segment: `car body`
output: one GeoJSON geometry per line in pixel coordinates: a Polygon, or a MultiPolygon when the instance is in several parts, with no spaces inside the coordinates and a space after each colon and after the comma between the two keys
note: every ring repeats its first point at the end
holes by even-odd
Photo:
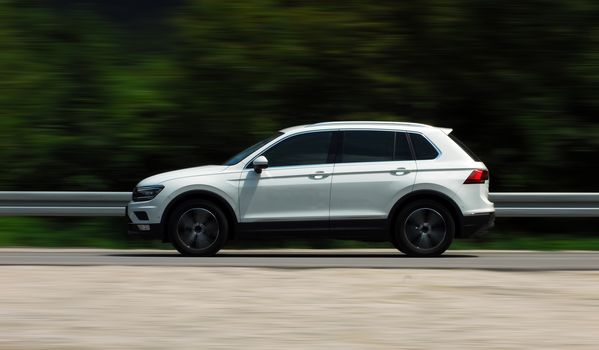
{"type": "Polygon", "coordinates": [[[142,180],[135,188],[132,201],[127,206],[130,234],[157,238],[173,243],[180,252],[187,255],[213,255],[230,239],[243,237],[256,238],[294,234],[306,238],[348,238],[364,240],[388,240],[408,255],[431,256],[443,253],[455,237],[467,237],[493,225],[494,207],[488,198],[488,169],[474,154],[450,134],[452,130],[414,123],[366,122],[328,122],[288,128],[240,153],[222,165],[203,166],[162,173],[142,180]]]}

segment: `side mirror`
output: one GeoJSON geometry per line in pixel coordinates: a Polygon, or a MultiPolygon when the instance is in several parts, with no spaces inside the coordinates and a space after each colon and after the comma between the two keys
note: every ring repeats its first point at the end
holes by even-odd
{"type": "Polygon", "coordinates": [[[269,168],[268,167],[268,161],[266,157],[264,156],[260,156],[253,160],[253,167],[256,173],[261,174],[263,169],[269,168]]]}

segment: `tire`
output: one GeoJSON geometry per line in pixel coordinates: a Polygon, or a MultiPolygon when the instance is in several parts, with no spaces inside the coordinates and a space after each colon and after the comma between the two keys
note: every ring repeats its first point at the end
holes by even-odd
{"type": "Polygon", "coordinates": [[[407,205],[397,214],[393,228],[392,237],[392,241],[396,248],[409,256],[428,257],[438,256],[447,250],[453,240],[455,233],[455,220],[449,210],[443,205],[433,200],[421,199],[407,205]]]}
{"type": "Polygon", "coordinates": [[[189,256],[213,256],[222,248],[227,240],[229,229],[229,224],[225,214],[221,208],[210,201],[197,199],[186,201],[176,206],[173,211],[168,220],[167,227],[170,238],[173,245],[182,255],[189,256]]]}

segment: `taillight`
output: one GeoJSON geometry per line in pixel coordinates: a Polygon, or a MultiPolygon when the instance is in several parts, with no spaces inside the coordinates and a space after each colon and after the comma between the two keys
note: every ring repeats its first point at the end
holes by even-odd
{"type": "Polygon", "coordinates": [[[485,181],[489,179],[489,173],[487,170],[481,169],[476,169],[472,171],[468,177],[464,182],[464,184],[481,184],[485,182],[485,181]]]}

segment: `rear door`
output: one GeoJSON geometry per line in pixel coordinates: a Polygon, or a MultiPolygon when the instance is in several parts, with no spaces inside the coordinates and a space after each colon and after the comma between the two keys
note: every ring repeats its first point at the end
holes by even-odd
{"type": "Polygon", "coordinates": [[[335,162],[331,190],[331,228],[335,230],[368,228],[372,226],[383,225],[390,211],[397,199],[411,191],[415,181],[416,165],[411,152],[406,134],[402,132],[370,130],[351,130],[342,132],[342,138],[335,162]]]}

